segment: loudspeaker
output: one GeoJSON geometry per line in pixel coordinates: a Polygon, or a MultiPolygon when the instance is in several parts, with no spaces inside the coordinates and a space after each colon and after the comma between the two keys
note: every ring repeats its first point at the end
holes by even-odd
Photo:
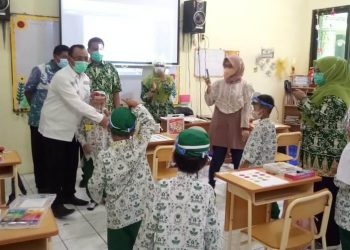
{"type": "Polygon", "coordinates": [[[0,20],[7,21],[11,20],[10,19],[10,0],[0,0],[0,20]]]}
{"type": "Polygon", "coordinates": [[[205,32],[206,10],[206,1],[195,0],[192,0],[188,1],[184,1],[184,5],[183,26],[183,33],[203,33],[205,32]]]}

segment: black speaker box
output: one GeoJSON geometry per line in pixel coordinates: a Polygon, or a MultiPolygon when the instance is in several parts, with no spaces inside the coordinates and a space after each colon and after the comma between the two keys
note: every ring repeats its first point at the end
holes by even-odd
{"type": "Polygon", "coordinates": [[[10,19],[10,0],[0,0],[0,20],[7,21],[11,20],[10,19]]]}
{"type": "Polygon", "coordinates": [[[192,0],[188,0],[190,1],[184,1],[184,7],[183,5],[184,10],[183,21],[183,33],[205,33],[206,11],[206,1],[192,0]]]}

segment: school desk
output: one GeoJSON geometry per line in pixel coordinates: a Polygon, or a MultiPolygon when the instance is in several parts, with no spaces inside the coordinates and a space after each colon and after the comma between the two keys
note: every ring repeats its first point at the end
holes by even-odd
{"type": "MultiPolygon", "coordinates": [[[[248,170],[244,169],[245,170],[240,170],[224,172],[219,172],[215,174],[217,178],[221,179],[227,183],[226,190],[225,219],[224,227],[225,231],[229,231],[228,245],[231,247],[232,234],[230,230],[247,228],[248,236],[248,249],[251,249],[252,239],[252,226],[260,223],[264,223],[268,221],[270,217],[270,204],[277,201],[294,199],[308,195],[313,193],[314,182],[320,181],[321,177],[317,176],[295,181],[282,177],[279,177],[287,182],[282,184],[262,187],[238,176],[233,175],[232,172],[240,172],[248,170]]],[[[264,173],[265,173],[265,169],[261,168],[249,168],[249,170],[255,169],[264,173]]]]}
{"type": "Polygon", "coordinates": [[[0,229],[0,250],[47,250],[52,249],[51,242],[51,237],[58,234],[58,229],[55,218],[52,213],[51,209],[49,209],[42,220],[38,228],[12,229],[0,229]]]}
{"type": "Polygon", "coordinates": [[[14,179],[14,183],[15,191],[14,189],[15,196],[16,198],[19,192],[18,187],[18,182],[17,165],[21,163],[21,159],[16,151],[5,151],[2,153],[2,157],[0,160],[0,205],[2,205],[6,203],[5,190],[5,179],[8,178],[12,178],[14,179]]]}

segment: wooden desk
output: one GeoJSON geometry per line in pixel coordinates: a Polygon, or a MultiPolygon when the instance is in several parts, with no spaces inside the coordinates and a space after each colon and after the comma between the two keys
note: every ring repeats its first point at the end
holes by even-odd
{"type": "MultiPolygon", "coordinates": [[[[215,174],[217,178],[227,182],[226,193],[225,218],[225,223],[224,227],[227,232],[235,229],[247,227],[248,235],[248,249],[251,249],[252,237],[252,226],[255,224],[266,222],[270,216],[268,205],[279,200],[287,200],[299,198],[313,193],[314,182],[320,181],[321,177],[317,176],[295,181],[282,177],[280,178],[287,181],[287,183],[273,186],[262,187],[237,176],[231,175],[232,171],[227,172],[219,172],[215,174]]],[[[232,235],[229,233],[228,245],[231,247],[231,243],[232,235]]],[[[256,169],[264,172],[263,168],[254,168],[256,169]]],[[[245,170],[236,170],[240,172],[245,170]]]]}
{"type": "Polygon", "coordinates": [[[50,208],[50,210],[46,214],[41,223],[39,228],[13,229],[0,229],[0,250],[46,250],[51,249],[51,237],[58,234],[58,228],[54,217],[50,208]]]}
{"type": "Polygon", "coordinates": [[[198,126],[204,128],[208,133],[209,131],[209,129],[211,121],[210,120],[208,121],[189,122],[185,122],[185,129],[195,126],[198,126]]]}
{"type": "Polygon", "coordinates": [[[21,163],[21,159],[16,151],[4,151],[2,155],[2,160],[0,160],[0,205],[2,205],[6,203],[5,190],[5,179],[8,178],[14,178],[15,190],[14,189],[15,195],[16,198],[19,192],[18,187],[18,182],[17,165],[21,163]]]}
{"type": "Polygon", "coordinates": [[[275,123],[276,132],[277,134],[280,133],[285,133],[290,131],[288,130],[292,127],[290,125],[275,123]]]}

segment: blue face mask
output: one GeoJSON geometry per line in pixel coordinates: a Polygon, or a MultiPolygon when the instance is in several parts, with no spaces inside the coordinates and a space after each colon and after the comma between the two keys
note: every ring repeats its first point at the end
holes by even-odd
{"type": "Polygon", "coordinates": [[[316,85],[321,86],[325,84],[325,78],[324,73],[319,72],[315,72],[314,75],[313,79],[314,79],[315,84],[318,84],[316,85]]]}
{"type": "Polygon", "coordinates": [[[65,58],[61,58],[59,62],[56,64],[61,68],[62,68],[68,65],[68,60],[65,58]]]}
{"type": "Polygon", "coordinates": [[[73,68],[75,72],[79,74],[85,72],[87,68],[88,64],[88,62],[84,61],[75,61],[75,64],[73,68]]]}

